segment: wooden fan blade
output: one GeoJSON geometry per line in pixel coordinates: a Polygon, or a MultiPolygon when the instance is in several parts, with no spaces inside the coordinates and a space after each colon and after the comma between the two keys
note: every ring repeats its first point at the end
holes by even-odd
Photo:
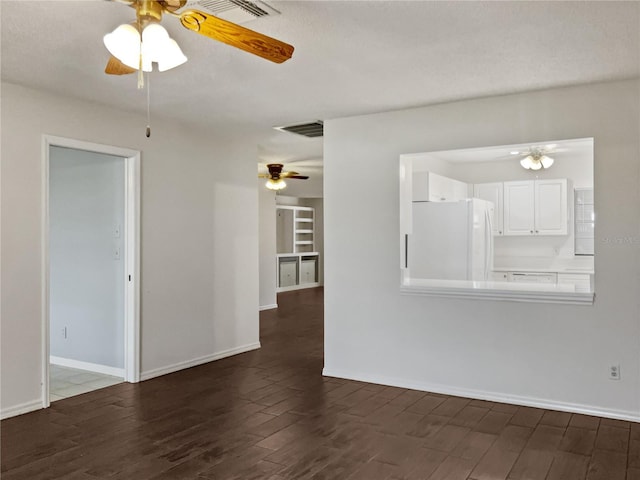
{"type": "Polygon", "coordinates": [[[264,173],[262,174],[258,174],[258,178],[270,178],[271,176],[270,174],[264,173]]]}
{"type": "Polygon", "coordinates": [[[288,177],[288,178],[295,179],[308,179],[309,177],[310,176],[300,175],[293,175],[288,177]]]}
{"type": "Polygon", "coordinates": [[[130,74],[136,72],[136,69],[131,68],[124,64],[115,57],[111,56],[105,68],[105,73],[112,75],[123,75],[130,74]]]}
{"type": "Polygon", "coordinates": [[[261,57],[276,63],[281,63],[291,58],[294,50],[293,46],[225,20],[196,10],[189,10],[180,14],[180,20],[183,26],[188,29],[213,39],[261,57]]]}
{"type": "Polygon", "coordinates": [[[284,178],[291,178],[294,176],[299,175],[299,173],[297,172],[292,171],[288,171],[286,172],[282,172],[280,176],[284,178]]]}

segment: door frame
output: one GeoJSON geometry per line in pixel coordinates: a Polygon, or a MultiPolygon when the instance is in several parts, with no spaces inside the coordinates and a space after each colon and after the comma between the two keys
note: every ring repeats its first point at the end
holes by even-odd
{"type": "Polygon", "coordinates": [[[42,402],[43,408],[49,407],[50,321],[49,315],[50,307],[49,206],[50,148],[55,146],[123,157],[125,164],[125,190],[124,255],[125,268],[124,315],[124,381],[132,383],[140,382],[140,195],[141,187],[140,169],[141,151],[44,134],[42,138],[42,217],[41,222],[42,244],[42,313],[42,402]]]}

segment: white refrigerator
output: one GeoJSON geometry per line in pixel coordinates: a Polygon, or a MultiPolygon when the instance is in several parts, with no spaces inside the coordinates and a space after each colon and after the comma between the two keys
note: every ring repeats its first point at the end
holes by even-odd
{"type": "Polygon", "coordinates": [[[491,220],[493,216],[493,203],[484,200],[472,198],[454,202],[412,202],[412,233],[407,237],[406,260],[410,278],[417,279],[471,280],[476,281],[488,280],[493,266],[493,241],[491,220]]]}

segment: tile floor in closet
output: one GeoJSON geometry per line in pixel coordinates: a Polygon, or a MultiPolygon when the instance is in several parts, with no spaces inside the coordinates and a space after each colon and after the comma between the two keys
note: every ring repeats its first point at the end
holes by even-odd
{"type": "Polygon", "coordinates": [[[50,402],[51,402],[78,395],[102,388],[118,384],[123,382],[123,378],[97,373],[95,372],[50,364],[50,402]]]}

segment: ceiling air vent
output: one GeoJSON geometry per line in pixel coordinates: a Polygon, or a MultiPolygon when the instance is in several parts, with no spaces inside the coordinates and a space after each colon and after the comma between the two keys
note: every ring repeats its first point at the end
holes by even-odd
{"type": "Polygon", "coordinates": [[[260,17],[275,15],[279,14],[280,12],[264,2],[257,0],[252,1],[246,0],[188,0],[186,4],[181,9],[177,10],[177,14],[190,9],[195,9],[235,23],[245,23],[260,17]]]}
{"type": "Polygon", "coordinates": [[[315,121],[306,123],[285,126],[273,127],[278,130],[293,133],[307,137],[311,138],[323,136],[323,121],[315,121]]]}

